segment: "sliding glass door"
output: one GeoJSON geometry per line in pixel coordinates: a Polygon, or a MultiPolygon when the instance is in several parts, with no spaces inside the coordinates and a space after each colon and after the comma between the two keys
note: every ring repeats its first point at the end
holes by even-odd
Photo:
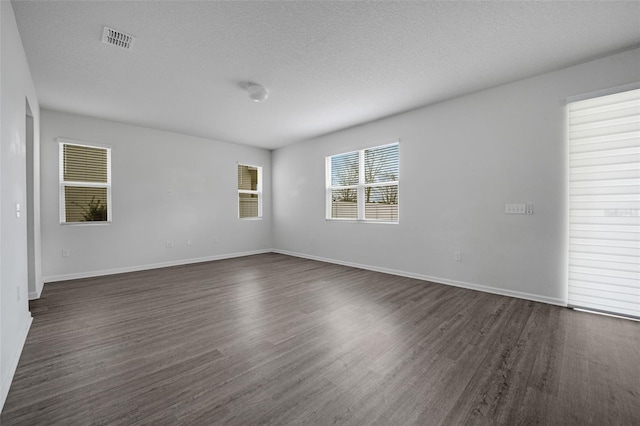
{"type": "Polygon", "coordinates": [[[569,128],[569,278],[568,305],[620,315],[640,318],[640,90],[631,90],[610,95],[575,102],[568,104],[569,128]]]}

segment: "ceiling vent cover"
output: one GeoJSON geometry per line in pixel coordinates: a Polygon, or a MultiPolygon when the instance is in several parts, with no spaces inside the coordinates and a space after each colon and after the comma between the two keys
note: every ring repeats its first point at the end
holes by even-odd
{"type": "Polygon", "coordinates": [[[102,41],[103,43],[112,45],[128,50],[132,49],[135,41],[135,37],[131,35],[113,29],[109,27],[105,26],[103,32],[102,41]]]}

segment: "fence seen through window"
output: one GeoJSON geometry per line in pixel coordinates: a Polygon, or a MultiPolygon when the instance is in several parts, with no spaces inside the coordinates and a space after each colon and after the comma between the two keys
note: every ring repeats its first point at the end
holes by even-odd
{"type": "Polygon", "coordinates": [[[332,219],[395,222],[399,222],[399,143],[387,145],[330,156],[326,159],[327,187],[327,218],[332,219]]]}

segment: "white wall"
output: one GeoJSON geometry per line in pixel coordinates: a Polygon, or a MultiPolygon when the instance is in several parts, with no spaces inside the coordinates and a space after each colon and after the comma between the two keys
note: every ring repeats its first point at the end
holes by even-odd
{"type": "Polygon", "coordinates": [[[267,251],[271,248],[271,151],[209,140],[98,119],[46,110],[42,110],[41,125],[42,268],[45,282],[66,279],[227,257],[240,254],[267,251]],[[112,146],[112,196],[113,222],[109,224],[60,225],[59,218],[58,137],[112,146]],[[237,162],[263,167],[264,215],[263,220],[239,220],[237,210],[237,162]],[[62,249],[70,250],[70,257],[62,257],[62,249]],[[166,240],[173,241],[174,248],[166,248],[166,240]]]}
{"type": "Polygon", "coordinates": [[[565,97],[640,81],[640,50],[634,50],[455,99],[276,150],[273,155],[274,246],[278,251],[354,265],[563,305],[566,299],[566,180],[565,97]],[[400,138],[400,223],[396,225],[348,223],[325,220],[324,158],[329,155],[392,142],[400,138]],[[504,215],[504,203],[534,203],[534,215],[504,215]],[[462,262],[454,262],[454,251],[462,251],[462,262]]]}
{"type": "Polygon", "coordinates": [[[0,408],[4,404],[31,321],[28,305],[27,215],[26,150],[26,104],[27,98],[31,107],[34,120],[34,146],[36,150],[39,142],[39,107],[16,22],[11,3],[7,1],[0,1],[0,8],[0,95],[0,186],[1,190],[0,205],[0,408]],[[16,218],[16,203],[21,205],[21,216],[16,218]]]}
{"type": "Polygon", "coordinates": [[[40,166],[39,133],[36,140],[34,119],[30,110],[30,105],[27,105],[28,112],[26,119],[26,153],[27,187],[27,199],[26,212],[27,216],[28,256],[28,283],[29,299],[38,299],[43,289],[44,283],[42,279],[41,262],[41,240],[40,217],[40,166]]]}

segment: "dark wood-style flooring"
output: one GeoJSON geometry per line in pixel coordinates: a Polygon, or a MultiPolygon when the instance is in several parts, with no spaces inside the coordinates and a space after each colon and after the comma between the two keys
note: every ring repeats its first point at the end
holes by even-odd
{"type": "Polygon", "coordinates": [[[459,425],[479,424],[524,425],[640,425],[640,323],[574,311],[554,306],[276,254],[267,254],[227,260],[46,285],[42,298],[32,303],[34,320],[1,419],[2,425],[253,425],[257,424],[459,425]]]}

